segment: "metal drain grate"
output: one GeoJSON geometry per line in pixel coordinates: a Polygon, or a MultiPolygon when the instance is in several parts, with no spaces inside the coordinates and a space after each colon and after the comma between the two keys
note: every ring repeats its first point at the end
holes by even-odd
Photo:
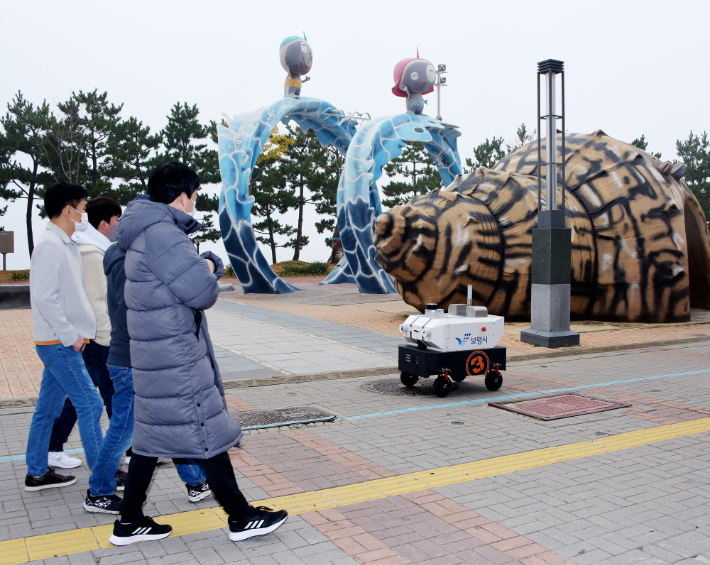
{"type": "Polygon", "coordinates": [[[632,406],[628,404],[623,404],[611,401],[575,394],[561,394],[537,399],[513,402],[490,402],[489,406],[506,410],[546,421],[617,409],[632,406]]]}
{"type": "MultiPolygon", "coordinates": [[[[427,379],[420,379],[414,387],[407,387],[402,384],[399,379],[385,379],[369,382],[362,385],[361,388],[366,391],[382,394],[393,395],[406,395],[410,396],[427,395],[434,395],[434,384],[435,378],[429,378],[427,379]]],[[[452,391],[459,389],[458,384],[453,383],[452,391]]]]}
{"type": "Polygon", "coordinates": [[[296,407],[273,410],[257,411],[249,411],[232,413],[233,418],[240,424],[243,430],[258,429],[311,423],[332,421],[336,419],[336,415],[330,413],[318,408],[305,406],[307,407],[296,407]]]}

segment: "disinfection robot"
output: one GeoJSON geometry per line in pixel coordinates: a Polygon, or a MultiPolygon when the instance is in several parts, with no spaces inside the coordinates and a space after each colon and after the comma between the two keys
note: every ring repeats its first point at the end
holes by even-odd
{"type": "Polygon", "coordinates": [[[482,377],[488,390],[497,391],[502,385],[503,379],[501,373],[506,367],[506,348],[497,345],[504,333],[504,317],[489,315],[485,307],[471,305],[472,290],[468,286],[468,304],[450,305],[447,314],[435,304],[428,304],[424,314],[411,316],[399,327],[407,343],[399,345],[398,367],[401,372],[401,382],[408,387],[413,387],[420,378],[437,374],[433,389],[438,397],[446,397],[453,387],[453,381],[462,382],[467,376],[482,377]]]}

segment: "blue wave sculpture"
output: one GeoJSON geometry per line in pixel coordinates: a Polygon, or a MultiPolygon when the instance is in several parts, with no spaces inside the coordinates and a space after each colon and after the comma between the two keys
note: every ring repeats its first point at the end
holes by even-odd
{"type": "Polygon", "coordinates": [[[346,153],[355,132],[354,122],[344,119],[344,114],[326,101],[304,97],[299,98],[284,98],[264,109],[236,116],[218,127],[218,145],[222,187],[219,200],[219,220],[225,247],[233,268],[245,293],[286,293],[300,290],[275,274],[259,249],[253,232],[250,213],[255,198],[249,195],[250,178],[262,149],[270,134],[280,121],[285,124],[293,120],[304,130],[313,129],[323,145],[333,144],[342,154],[346,153]]]}
{"type": "Polygon", "coordinates": [[[376,249],[373,241],[374,221],[382,211],[377,182],[385,165],[403,152],[406,142],[422,142],[437,166],[444,186],[451,184],[455,176],[462,173],[460,157],[457,148],[457,137],[461,135],[457,127],[424,115],[407,113],[394,116],[378,118],[364,123],[352,139],[346,158],[337,193],[337,218],[346,261],[342,261],[321,284],[338,284],[344,282],[356,282],[361,293],[384,294],[397,292],[390,276],[377,265],[374,260],[376,249]]]}

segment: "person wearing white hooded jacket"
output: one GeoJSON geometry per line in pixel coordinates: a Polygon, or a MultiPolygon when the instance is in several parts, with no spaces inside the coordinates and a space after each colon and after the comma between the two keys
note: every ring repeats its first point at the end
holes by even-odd
{"type": "MultiPolygon", "coordinates": [[[[82,262],[84,290],[96,320],[96,335],[87,345],[82,354],[88,372],[93,382],[99,389],[109,420],[112,414],[111,399],[114,391],[106,364],[109,350],[111,327],[107,303],[107,280],[103,270],[104,253],[115,240],[116,235],[115,226],[122,213],[121,206],[113,199],[106,197],[98,197],[88,201],[86,207],[89,222],[78,225],[71,238],[78,248],[82,262]]],[[[67,455],[62,449],[77,421],[76,411],[67,397],[63,410],[53,426],[50,440],[48,457],[49,465],[65,469],[77,467],[81,464],[81,460],[67,455]]],[[[118,478],[119,489],[123,482],[123,472],[118,478]]]]}

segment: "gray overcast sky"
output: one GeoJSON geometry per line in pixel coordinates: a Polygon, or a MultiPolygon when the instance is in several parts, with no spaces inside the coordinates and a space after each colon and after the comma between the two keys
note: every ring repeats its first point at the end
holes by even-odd
{"type": "MultiPolygon", "coordinates": [[[[327,100],[346,111],[370,112],[374,116],[403,113],[405,103],[391,94],[393,67],[398,60],[415,55],[417,46],[422,57],[448,65],[448,87],[442,90],[442,117],[460,126],[459,150],[463,158],[470,156],[474,146],[495,135],[510,140],[521,122],[533,129],[536,116],[536,62],[552,57],[566,62],[568,132],[591,132],[600,128],[612,136],[629,142],[644,133],[651,149],[669,160],[675,157],[675,140],[710,129],[708,23],[710,19],[710,0],[585,1],[407,1],[311,2],[203,0],[199,3],[180,0],[64,1],[2,1],[3,32],[0,36],[0,102],[5,105],[19,89],[34,103],[64,101],[74,89],[108,91],[111,102],[124,104],[123,117],[134,115],[156,131],[164,126],[169,109],[177,100],[198,104],[203,122],[263,107],[281,98],[285,74],[278,62],[278,46],[284,37],[305,32],[314,52],[312,80],[303,86],[303,95],[327,100]]],[[[25,268],[28,264],[21,204],[13,204],[1,223],[16,232],[16,255],[7,257],[9,268],[25,268]]],[[[309,208],[306,218],[312,242],[305,252],[305,260],[325,260],[328,252],[314,228],[315,210],[309,208]]],[[[436,115],[436,96],[431,94],[427,114],[436,115]]],[[[290,251],[281,251],[278,260],[290,258],[290,251]]],[[[34,231],[41,234],[44,222],[38,221],[34,231]]]]}

